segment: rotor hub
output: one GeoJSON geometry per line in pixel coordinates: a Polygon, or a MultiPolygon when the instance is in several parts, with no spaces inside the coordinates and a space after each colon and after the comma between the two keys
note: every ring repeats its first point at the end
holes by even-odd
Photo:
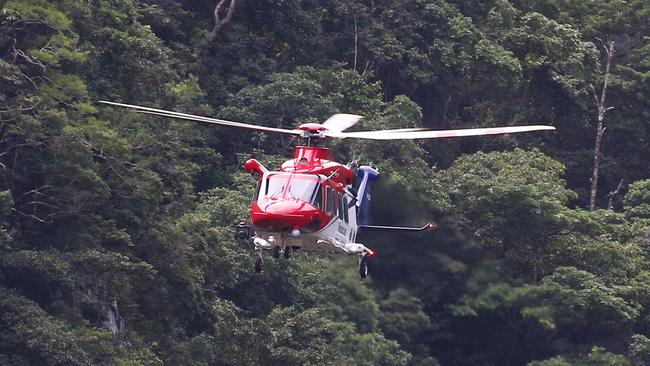
{"type": "Polygon", "coordinates": [[[298,130],[306,131],[314,133],[317,133],[328,130],[324,125],[317,123],[304,123],[306,124],[302,124],[297,127],[298,130]]]}
{"type": "Polygon", "coordinates": [[[323,133],[324,132],[328,131],[328,128],[321,124],[317,123],[306,123],[298,126],[297,129],[302,132],[301,138],[308,139],[312,139],[316,140],[324,138],[323,133]]]}

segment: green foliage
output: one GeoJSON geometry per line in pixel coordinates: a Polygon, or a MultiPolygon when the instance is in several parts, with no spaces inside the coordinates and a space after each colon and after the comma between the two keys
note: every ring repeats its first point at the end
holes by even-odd
{"type": "Polygon", "coordinates": [[[242,365],[307,364],[356,365],[644,365],[649,363],[650,305],[649,229],[650,225],[649,140],[650,51],[647,1],[496,1],[476,3],[457,1],[238,1],[232,19],[212,38],[214,2],[177,0],[53,1],[4,1],[0,14],[0,364],[5,365],[242,365]],[[358,281],[354,259],[297,254],[290,261],[266,259],[263,274],[253,273],[250,249],[234,241],[231,227],[246,216],[256,180],[240,168],[250,156],[273,168],[285,160],[292,142],[281,137],[188,123],[96,105],[95,101],[108,99],[283,128],[324,120],[334,113],[356,113],[365,117],[354,129],[453,128],[549,123],[558,127],[555,135],[536,134],[459,140],[366,142],[349,140],[330,143],[339,160],[371,163],[383,173],[373,192],[373,222],[415,225],[430,219],[439,223],[436,232],[415,235],[363,234],[358,239],[376,250],[368,280],[358,281]],[[598,53],[604,40],[617,42],[606,120],[598,203],[603,208],[622,177],[626,183],[612,199],[614,210],[582,210],[591,171],[595,113],[590,83],[598,91],[603,75],[598,53]]]}
{"type": "Polygon", "coordinates": [[[449,185],[455,211],[466,220],[464,224],[477,241],[501,258],[507,259],[515,270],[519,268],[526,273],[532,274],[536,278],[547,270],[549,257],[556,250],[550,248],[552,236],[563,224],[562,210],[573,193],[565,188],[561,177],[564,172],[563,166],[538,151],[527,152],[519,148],[511,152],[480,153],[459,158],[451,167],[444,172],[444,179],[449,185]]]}
{"type": "Polygon", "coordinates": [[[528,366],[562,366],[566,365],[605,366],[627,366],[631,364],[627,361],[623,355],[613,353],[605,351],[604,348],[594,346],[587,355],[580,357],[573,357],[568,360],[564,357],[560,356],[552,358],[547,360],[530,362],[528,366]]]}
{"type": "Polygon", "coordinates": [[[628,192],[625,197],[625,201],[624,202],[626,215],[632,218],[639,219],[646,219],[650,218],[650,180],[641,180],[633,183],[629,185],[628,192]]]}
{"type": "Polygon", "coordinates": [[[426,357],[429,350],[422,346],[426,343],[423,341],[434,328],[428,316],[424,310],[424,305],[421,300],[409,293],[409,291],[402,288],[398,288],[390,292],[389,296],[381,302],[381,309],[383,313],[381,321],[381,326],[385,335],[391,339],[395,339],[407,350],[417,356],[426,357]]]}
{"type": "Polygon", "coordinates": [[[642,364],[646,363],[650,361],[650,339],[640,334],[636,334],[631,337],[632,342],[629,346],[629,353],[631,357],[635,364],[642,364]]]}
{"type": "Polygon", "coordinates": [[[0,306],[2,330],[0,334],[2,341],[2,353],[7,356],[11,356],[14,352],[28,358],[30,363],[45,363],[53,365],[91,365],[91,358],[84,349],[83,339],[79,339],[63,322],[50,316],[35,303],[3,287],[0,291],[0,306]],[[21,349],[26,351],[20,353],[21,349]]]}

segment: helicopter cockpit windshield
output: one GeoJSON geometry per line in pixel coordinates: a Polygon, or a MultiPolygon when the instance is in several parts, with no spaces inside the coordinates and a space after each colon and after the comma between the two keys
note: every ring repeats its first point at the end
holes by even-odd
{"type": "Polygon", "coordinates": [[[297,200],[310,203],[319,207],[321,206],[322,196],[320,181],[319,177],[315,175],[307,174],[277,173],[270,173],[262,180],[258,197],[258,200],[267,199],[276,199],[297,200]]]}

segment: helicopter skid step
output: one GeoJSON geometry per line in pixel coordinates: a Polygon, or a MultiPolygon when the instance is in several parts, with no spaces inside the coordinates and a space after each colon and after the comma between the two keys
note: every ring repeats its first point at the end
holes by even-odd
{"type": "Polygon", "coordinates": [[[337,254],[359,255],[363,256],[373,252],[364,245],[359,243],[346,243],[342,242],[336,238],[332,238],[328,240],[319,239],[315,237],[311,241],[304,238],[300,241],[294,240],[290,237],[284,238],[280,235],[265,235],[264,237],[256,236],[251,239],[257,252],[270,251],[279,251],[275,248],[281,248],[283,253],[287,247],[306,252],[319,252],[337,254]]]}

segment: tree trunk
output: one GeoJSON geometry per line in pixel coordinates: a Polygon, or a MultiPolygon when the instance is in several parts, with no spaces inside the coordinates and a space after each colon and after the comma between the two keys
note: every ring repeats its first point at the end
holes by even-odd
{"type": "Polygon", "coordinates": [[[597,190],[599,171],[600,159],[601,155],[600,150],[603,136],[605,129],[602,121],[599,116],[599,121],[598,121],[596,138],[595,142],[594,159],[594,165],[591,179],[590,202],[590,207],[589,205],[591,211],[595,210],[597,190]]]}
{"type": "Polygon", "coordinates": [[[592,212],[596,207],[596,200],[598,185],[599,170],[601,159],[601,146],[604,133],[606,129],[604,125],[604,119],[605,113],[614,107],[606,107],[606,100],[607,90],[611,80],[611,65],[614,52],[614,42],[610,41],[608,45],[604,45],[607,57],[604,83],[600,99],[597,97],[595,89],[592,87],[596,104],[598,108],[597,125],[594,153],[594,165],[591,179],[590,202],[589,207],[592,212]]]}
{"type": "Polygon", "coordinates": [[[119,336],[121,339],[121,343],[127,348],[131,346],[131,344],[127,336],[124,320],[121,316],[118,304],[117,298],[114,298],[112,302],[107,306],[106,311],[106,319],[104,322],[104,326],[115,336],[119,336]]]}
{"type": "Polygon", "coordinates": [[[116,297],[107,308],[106,311],[106,317],[105,326],[110,330],[113,335],[119,334],[124,328],[124,324],[121,318],[117,301],[116,297]]]}

